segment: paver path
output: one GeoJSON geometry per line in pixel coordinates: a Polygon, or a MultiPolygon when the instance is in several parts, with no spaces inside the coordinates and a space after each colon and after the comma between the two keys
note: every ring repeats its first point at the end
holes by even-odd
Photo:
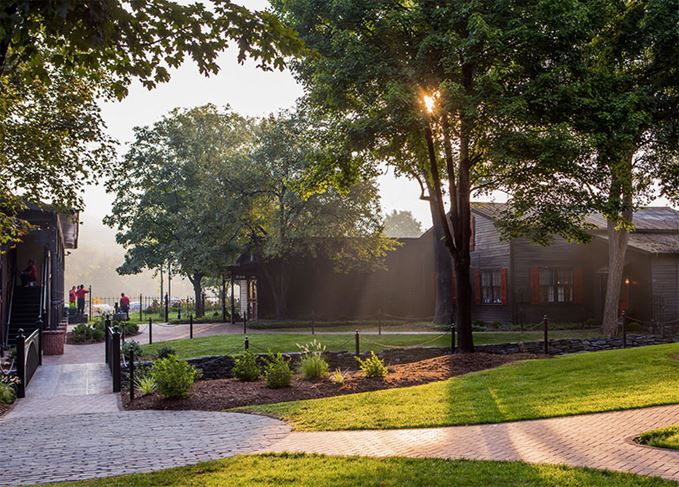
{"type": "Polygon", "coordinates": [[[669,451],[632,444],[630,440],[641,432],[658,427],[679,423],[679,405],[674,405],[607,413],[486,425],[420,429],[365,431],[323,432],[294,432],[264,451],[280,452],[284,451],[344,455],[430,457],[457,459],[496,460],[521,460],[534,463],[564,464],[622,471],[646,475],[653,475],[679,481],[679,451],[669,451]]]}
{"type": "Polygon", "coordinates": [[[232,413],[188,411],[136,411],[27,418],[0,421],[0,436],[3,446],[3,454],[0,460],[3,486],[83,479],[139,472],[145,472],[206,461],[259,450],[289,434],[289,427],[280,421],[265,417],[232,413]]]}

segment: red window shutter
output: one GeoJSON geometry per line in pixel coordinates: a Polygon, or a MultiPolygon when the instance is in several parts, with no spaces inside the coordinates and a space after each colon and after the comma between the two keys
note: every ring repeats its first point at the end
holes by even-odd
{"type": "Polygon", "coordinates": [[[507,272],[508,272],[507,268],[502,268],[501,271],[501,302],[504,306],[508,303],[508,299],[507,278],[507,272]]]}
{"type": "Polygon", "coordinates": [[[452,302],[453,304],[457,304],[457,281],[455,272],[453,270],[451,282],[452,302]]]}
{"type": "Polygon", "coordinates": [[[474,251],[475,249],[475,217],[471,215],[470,220],[470,251],[474,251]]]}
{"type": "Polygon", "coordinates": [[[529,267],[530,276],[531,298],[531,304],[540,304],[539,274],[539,267],[529,267]]]}
{"type": "Polygon", "coordinates": [[[584,293],[583,284],[584,286],[583,277],[583,271],[582,267],[578,267],[574,269],[573,276],[573,300],[575,304],[584,304],[584,293]]]}
{"type": "Polygon", "coordinates": [[[473,271],[473,294],[474,304],[481,304],[481,272],[478,268],[473,271]]]}

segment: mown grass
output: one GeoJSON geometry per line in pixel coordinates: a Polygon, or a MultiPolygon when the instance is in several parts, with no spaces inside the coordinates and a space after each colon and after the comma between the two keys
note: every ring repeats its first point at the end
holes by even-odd
{"type": "Polygon", "coordinates": [[[277,455],[248,455],[155,472],[68,483],[52,484],[62,487],[143,487],[154,486],[177,487],[266,486],[283,485],[308,486],[446,486],[485,487],[489,486],[554,487],[568,486],[573,487],[668,487],[677,484],[657,478],[581,468],[549,465],[535,465],[518,462],[460,461],[428,459],[333,457],[315,455],[281,454],[277,455]]]}
{"type": "MultiPolygon", "coordinates": [[[[327,347],[327,351],[355,351],[355,338],[353,334],[319,334],[315,335],[294,333],[253,333],[248,335],[250,346],[253,351],[265,352],[269,350],[276,352],[287,352],[300,351],[296,344],[303,344],[315,339],[327,347]]],[[[159,348],[166,346],[173,347],[181,358],[188,358],[213,355],[222,355],[242,349],[245,335],[235,334],[222,335],[169,341],[143,346],[144,355],[153,356],[159,348]]],[[[379,351],[391,347],[409,347],[421,345],[428,347],[450,347],[450,334],[443,333],[439,335],[433,334],[360,334],[360,352],[379,351]]],[[[542,332],[478,332],[474,334],[475,344],[503,343],[523,341],[537,341],[542,339],[542,332]]],[[[549,334],[552,339],[571,337],[587,337],[598,336],[598,332],[591,330],[559,330],[549,334]]]]}
{"type": "Polygon", "coordinates": [[[643,433],[639,438],[641,443],[658,447],[679,450],[679,425],[667,427],[658,429],[643,433]]]}
{"type": "Polygon", "coordinates": [[[307,431],[428,427],[503,422],[507,421],[551,417],[679,403],[679,361],[675,358],[679,349],[679,343],[641,348],[569,355],[551,359],[534,360],[510,364],[499,368],[470,374],[424,385],[319,399],[247,407],[240,409],[272,415],[288,421],[295,429],[307,431]]]}

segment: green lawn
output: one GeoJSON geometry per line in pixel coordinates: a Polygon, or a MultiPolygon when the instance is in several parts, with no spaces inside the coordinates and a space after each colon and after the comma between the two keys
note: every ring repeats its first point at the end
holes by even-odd
{"type": "Polygon", "coordinates": [[[319,399],[248,407],[243,409],[281,417],[298,430],[335,430],[425,427],[502,422],[516,420],[561,416],[675,403],[679,403],[679,343],[651,347],[569,355],[556,358],[521,362],[424,385],[319,399]]]}
{"type": "Polygon", "coordinates": [[[391,458],[381,459],[282,454],[278,455],[250,455],[203,463],[193,466],[170,469],[153,473],[137,474],[70,483],[49,484],[61,487],[146,487],[153,486],[176,487],[201,487],[281,485],[310,486],[451,486],[479,487],[496,486],[547,487],[575,486],[590,487],[668,487],[677,484],[656,478],[588,469],[548,465],[534,465],[518,462],[494,462],[391,458]]]}
{"type": "MultiPolygon", "coordinates": [[[[302,334],[276,334],[254,333],[248,335],[251,349],[257,352],[265,352],[270,349],[274,352],[287,352],[299,350],[296,344],[303,344],[315,339],[326,345],[329,351],[353,351],[355,347],[355,338],[353,334],[324,334],[320,335],[302,334]]],[[[185,358],[213,355],[224,355],[243,348],[244,336],[239,334],[224,335],[161,342],[143,346],[145,355],[154,355],[160,347],[167,346],[174,348],[179,356],[185,358]]],[[[375,335],[361,334],[361,351],[371,351],[380,352],[386,347],[395,347],[423,345],[429,347],[450,347],[450,334],[433,335],[393,334],[375,335]]],[[[542,332],[478,332],[474,334],[475,344],[501,343],[542,340],[542,332]]],[[[583,337],[600,336],[596,330],[559,330],[549,334],[552,339],[570,337],[583,337]]]]}
{"type": "Polygon", "coordinates": [[[643,444],[659,447],[679,450],[679,425],[672,426],[658,429],[647,432],[640,435],[640,439],[643,444]]]}

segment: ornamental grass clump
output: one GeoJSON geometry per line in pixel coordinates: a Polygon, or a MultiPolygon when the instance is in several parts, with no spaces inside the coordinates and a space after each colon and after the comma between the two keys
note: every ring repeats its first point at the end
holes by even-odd
{"type": "Polygon", "coordinates": [[[330,382],[331,382],[337,385],[343,385],[345,381],[346,373],[340,370],[341,369],[337,369],[331,373],[329,378],[330,382]]]}
{"type": "Polygon", "coordinates": [[[364,360],[357,356],[356,359],[359,363],[360,369],[364,374],[366,378],[385,378],[388,372],[383,360],[382,360],[371,350],[371,355],[364,360]]]}
{"type": "Polygon", "coordinates": [[[264,372],[267,387],[274,389],[289,387],[292,379],[292,372],[287,361],[280,352],[267,361],[264,372]]]}
{"type": "Polygon", "coordinates": [[[185,360],[180,359],[173,355],[155,361],[152,368],[151,375],[155,383],[158,390],[163,397],[170,399],[184,398],[195,381],[197,376],[196,369],[185,360]]]}
{"type": "Polygon", "coordinates": [[[328,375],[329,365],[322,355],[325,351],[326,347],[316,340],[314,340],[304,345],[297,344],[297,346],[303,353],[300,363],[299,368],[305,379],[312,380],[323,378],[328,375]]]}
{"type": "Polygon", "coordinates": [[[134,382],[135,388],[141,396],[149,395],[156,391],[156,384],[149,370],[144,370],[139,372],[139,375],[136,376],[134,382]]]}
{"type": "Polygon", "coordinates": [[[256,381],[259,377],[261,372],[257,360],[257,356],[249,350],[247,350],[234,360],[235,364],[232,371],[234,376],[241,381],[248,382],[256,381]]]}

